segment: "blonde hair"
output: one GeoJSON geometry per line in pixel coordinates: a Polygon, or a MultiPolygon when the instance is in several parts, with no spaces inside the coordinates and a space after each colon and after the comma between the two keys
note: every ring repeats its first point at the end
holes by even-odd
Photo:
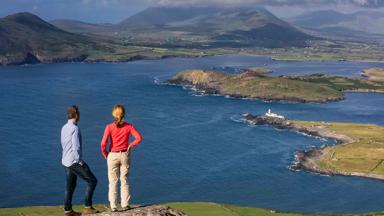
{"type": "Polygon", "coordinates": [[[115,120],[115,124],[119,127],[120,125],[121,127],[124,122],[125,113],[125,109],[122,105],[118,104],[114,106],[112,112],[112,116],[113,116],[115,120]]]}

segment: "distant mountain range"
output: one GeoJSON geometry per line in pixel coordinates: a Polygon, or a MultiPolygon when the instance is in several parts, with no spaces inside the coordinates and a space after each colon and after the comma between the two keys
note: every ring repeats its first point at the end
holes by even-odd
{"type": "MultiPolygon", "coordinates": [[[[343,52],[349,53],[348,46],[363,47],[371,47],[371,45],[361,46],[354,41],[345,43],[341,40],[327,39],[321,38],[330,35],[345,37],[368,34],[347,24],[365,17],[369,19],[377,19],[380,25],[382,14],[360,12],[352,14],[345,14],[332,11],[320,11],[306,14],[290,20],[291,24],[278,18],[267,10],[262,8],[179,7],[154,7],[142,11],[116,24],[95,24],[72,20],[54,20],[49,23],[30,13],[19,13],[0,18],[0,64],[45,63],[67,61],[126,61],[134,59],[153,58],[161,58],[173,56],[194,56],[209,55],[213,53],[224,53],[245,48],[299,48],[310,47],[314,50],[328,52],[334,47],[343,48],[343,52]]],[[[372,32],[371,37],[377,37],[372,32]]]]}
{"type": "Polygon", "coordinates": [[[323,10],[321,11],[316,11],[303,14],[289,19],[289,22],[294,25],[321,33],[331,35],[345,37],[353,37],[357,38],[366,37],[372,38],[373,36],[382,37],[384,34],[384,13],[379,12],[365,11],[360,11],[353,13],[343,13],[332,10],[323,10]]]}
{"type": "Polygon", "coordinates": [[[156,7],[154,8],[149,8],[130,17],[115,25],[108,25],[90,24],[68,20],[52,21],[51,23],[62,29],[72,32],[91,33],[122,38],[128,43],[133,44],[164,46],[170,46],[189,47],[193,46],[208,47],[228,46],[233,47],[251,46],[262,47],[292,47],[290,46],[302,47],[307,45],[307,41],[313,38],[278,18],[266,10],[261,8],[229,8],[207,7],[156,7]]]}
{"type": "Polygon", "coordinates": [[[0,19],[0,64],[15,63],[13,64],[34,63],[44,61],[48,62],[53,61],[61,61],[80,60],[84,58],[86,50],[96,46],[95,42],[85,36],[71,33],[64,31],[32,14],[28,13],[18,13],[0,19]]]}

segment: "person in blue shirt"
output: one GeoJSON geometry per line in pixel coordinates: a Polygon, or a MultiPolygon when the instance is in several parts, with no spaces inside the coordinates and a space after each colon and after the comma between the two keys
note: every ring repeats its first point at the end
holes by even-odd
{"type": "Polygon", "coordinates": [[[77,177],[79,177],[87,182],[87,187],[85,197],[85,207],[82,214],[91,214],[98,213],[98,211],[92,207],[92,199],[97,183],[97,179],[91,171],[89,167],[82,159],[82,139],[80,130],[77,124],[80,118],[80,114],[79,110],[77,106],[70,106],[67,111],[67,115],[68,121],[62,128],[61,133],[62,157],[62,165],[64,166],[66,174],[66,187],[64,207],[64,212],[65,216],[77,216],[81,214],[72,210],[72,199],[74,191],[76,187],[77,177]]]}

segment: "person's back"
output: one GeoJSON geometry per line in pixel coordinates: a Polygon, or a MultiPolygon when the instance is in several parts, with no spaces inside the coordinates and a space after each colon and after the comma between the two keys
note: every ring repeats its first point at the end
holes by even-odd
{"type": "Polygon", "coordinates": [[[82,153],[82,146],[81,141],[82,143],[81,135],[80,131],[77,125],[72,121],[68,121],[62,128],[61,132],[61,136],[62,154],[62,164],[67,167],[71,166],[73,163],[81,161],[82,153]],[[73,135],[75,135],[79,137],[79,139],[75,139],[74,140],[73,135]]]}
{"type": "Polygon", "coordinates": [[[72,200],[73,194],[75,190],[77,182],[77,177],[81,178],[87,182],[87,186],[85,198],[85,206],[83,212],[85,214],[93,214],[99,212],[92,207],[92,199],[97,183],[97,179],[91,171],[89,167],[82,159],[82,139],[80,130],[77,124],[80,118],[80,113],[77,106],[70,106],[67,111],[67,116],[68,120],[66,124],[62,127],[61,134],[62,158],[62,164],[64,167],[66,175],[66,186],[64,206],[64,216],[77,216],[81,214],[72,210],[72,200]]]}
{"type": "Polygon", "coordinates": [[[102,151],[104,156],[106,157],[108,153],[107,153],[106,149],[107,141],[108,137],[110,139],[109,152],[114,152],[126,150],[127,150],[129,146],[131,148],[138,144],[141,140],[141,136],[132,124],[125,122],[123,123],[119,126],[114,122],[107,125],[105,131],[104,136],[102,142],[102,151]],[[130,135],[133,135],[135,137],[135,141],[133,142],[128,146],[129,142],[130,135]]]}
{"type": "Polygon", "coordinates": [[[130,164],[130,150],[142,140],[142,137],[133,125],[124,121],[125,111],[124,107],[121,105],[115,105],[112,111],[112,114],[114,118],[114,122],[107,125],[104,132],[104,135],[101,142],[101,150],[103,155],[107,160],[109,187],[109,198],[111,210],[114,212],[119,211],[117,210],[118,202],[117,198],[118,192],[118,181],[120,178],[121,194],[121,202],[122,210],[129,210],[130,208],[129,204],[131,195],[129,189],[128,177],[130,164]],[[130,143],[128,142],[131,134],[135,139],[130,143]],[[108,140],[110,141],[109,150],[107,151],[108,140]]]}

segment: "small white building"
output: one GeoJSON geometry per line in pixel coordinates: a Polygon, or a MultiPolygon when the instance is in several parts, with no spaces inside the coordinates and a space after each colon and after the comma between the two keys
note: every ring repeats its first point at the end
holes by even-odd
{"type": "Polygon", "coordinates": [[[281,115],[276,114],[271,111],[271,109],[267,109],[269,110],[265,113],[265,116],[273,118],[285,119],[285,117],[281,115]]]}

